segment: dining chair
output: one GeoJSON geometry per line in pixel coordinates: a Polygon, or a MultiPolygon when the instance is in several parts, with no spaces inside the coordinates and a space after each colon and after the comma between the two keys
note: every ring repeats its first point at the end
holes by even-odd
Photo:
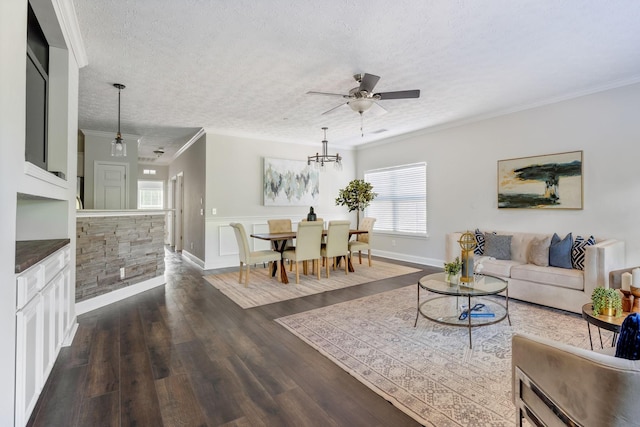
{"type": "MultiPolygon", "coordinates": [[[[267,220],[269,228],[269,233],[275,233],[292,232],[292,223],[290,219],[271,219],[267,220]]],[[[285,242],[283,250],[292,249],[295,247],[292,239],[289,239],[285,242]]],[[[292,267],[290,262],[290,272],[292,267]]]]}
{"type": "Polygon", "coordinates": [[[326,275],[328,279],[330,274],[329,272],[330,268],[329,258],[333,259],[332,265],[335,270],[337,266],[336,258],[341,256],[345,256],[345,274],[348,274],[348,260],[346,259],[349,255],[349,237],[350,221],[338,221],[329,221],[326,239],[326,243],[323,243],[321,247],[321,253],[326,270],[326,275]]]}
{"type": "MultiPolygon", "coordinates": [[[[242,283],[243,269],[243,264],[246,264],[245,287],[248,287],[250,268],[250,264],[269,262],[270,267],[272,262],[275,262],[281,260],[281,255],[279,252],[272,250],[250,251],[247,235],[243,225],[239,223],[230,223],[230,225],[234,230],[239,250],[240,265],[239,276],[239,283],[242,283]]],[[[267,270],[270,272],[271,268],[267,270]]]]}
{"type": "Polygon", "coordinates": [[[352,255],[357,250],[359,257],[359,263],[362,264],[362,251],[367,249],[368,253],[368,261],[370,268],[372,264],[371,253],[371,248],[370,246],[373,228],[376,218],[369,217],[365,217],[360,223],[358,230],[365,230],[368,232],[366,233],[356,235],[356,240],[349,242],[349,250],[352,255]]]}
{"type": "Polygon", "coordinates": [[[318,261],[321,257],[320,252],[323,227],[321,222],[314,221],[310,222],[305,221],[299,223],[296,235],[296,245],[294,249],[285,250],[282,255],[283,259],[288,259],[295,262],[296,283],[299,284],[299,261],[313,260],[313,268],[317,273],[317,278],[320,279],[320,269],[318,265],[318,261]]]}

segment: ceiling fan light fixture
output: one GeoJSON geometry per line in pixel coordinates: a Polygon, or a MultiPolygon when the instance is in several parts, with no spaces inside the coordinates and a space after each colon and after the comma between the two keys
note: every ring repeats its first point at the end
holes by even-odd
{"type": "Polygon", "coordinates": [[[375,100],[367,98],[356,98],[349,101],[348,102],[349,107],[354,111],[361,114],[371,108],[375,100]]]}
{"type": "Polygon", "coordinates": [[[116,137],[111,143],[111,157],[126,157],[127,153],[126,141],[122,137],[120,127],[120,108],[121,90],[125,88],[126,86],[122,84],[116,83],[112,85],[118,89],[118,129],[116,137]]]}
{"type": "Polygon", "coordinates": [[[342,157],[337,153],[334,155],[328,155],[328,142],[326,136],[327,127],[323,127],[322,129],[324,132],[324,138],[322,141],[322,154],[316,153],[315,155],[309,156],[307,162],[309,166],[314,162],[315,167],[320,170],[325,170],[325,165],[328,163],[334,163],[334,167],[338,170],[342,170],[342,157]]]}

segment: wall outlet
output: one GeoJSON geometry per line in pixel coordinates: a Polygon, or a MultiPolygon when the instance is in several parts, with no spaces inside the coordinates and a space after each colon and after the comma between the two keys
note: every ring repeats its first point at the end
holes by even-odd
{"type": "Polygon", "coordinates": [[[193,250],[194,248],[194,244],[192,241],[190,244],[190,249],[193,250]]]}
{"type": "Polygon", "coordinates": [[[120,279],[125,279],[125,269],[126,268],[122,267],[120,269],[120,279]]]}

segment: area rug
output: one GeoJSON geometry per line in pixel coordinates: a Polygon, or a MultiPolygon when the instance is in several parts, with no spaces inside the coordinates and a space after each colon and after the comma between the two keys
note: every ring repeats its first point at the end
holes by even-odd
{"type": "Polygon", "coordinates": [[[289,284],[284,284],[270,276],[264,268],[260,267],[251,269],[249,285],[246,289],[243,284],[238,284],[238,272],[227,273],[204,276],[205,280],[219,290],[242,308],[249,308],[310,295],[343,288],[420,271],[419,269],[404,266],[380,261],[374,261],[372,266],[355,263],[355,272],[351,272],[347,275],[341,270],[331,271],[329,279],[327,279],[323,268],[320,281],[315,275],[306,275],[300,274],[300,284],[295,284],[295,272],[288,272],[289,278],[289,284]]]}
{"type": "Polygon", "coordinates": [[[468,328],[441,325],[420,317],[416,329],[413,324],[416,317],[416,286],[407,286],[398,289],[281,318],[276,321],[344,369],[364,384],[420,423],[427,426],[513,426],[515,422],[515,408],[511,401],[511,336],[517,332],[533,334],[584,348],[590,348],[586,322],[579,315],[510,300],[509,304],[512,326],[505,320],[497,324],[473,329],[473,349],[469,349],[468,328]]]}

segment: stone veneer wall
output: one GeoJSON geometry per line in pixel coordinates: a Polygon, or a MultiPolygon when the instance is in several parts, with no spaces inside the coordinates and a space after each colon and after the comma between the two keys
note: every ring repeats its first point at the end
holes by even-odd
{"type": "Polygon", "coordinates": [[[76,292],[76,302],[78,302],[144,281],[164,274],[164,241],[165,215],[134,215],[130,216],[77,217],[76,292]],[[124,279],[120,278],[120,267],[125,267],[124,279]]]}

